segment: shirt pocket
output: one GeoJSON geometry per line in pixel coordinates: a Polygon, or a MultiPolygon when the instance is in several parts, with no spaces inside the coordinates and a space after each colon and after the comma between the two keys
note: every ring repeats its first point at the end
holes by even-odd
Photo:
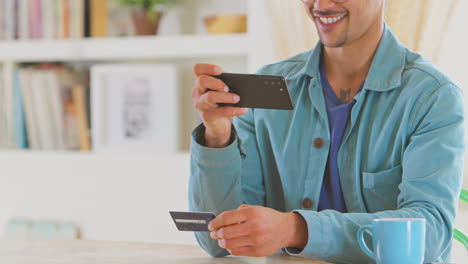
{"type": "Polygon", "coordinates": [[[398,187],[401,182],[402,174],[402,166],[399,165],[390,169],[378,172],[371,173],[367,172],[363,172],[363,195],[368,212],[372,213],[380,211],[397,209],[397,201],[399,193],[398,187]]]}

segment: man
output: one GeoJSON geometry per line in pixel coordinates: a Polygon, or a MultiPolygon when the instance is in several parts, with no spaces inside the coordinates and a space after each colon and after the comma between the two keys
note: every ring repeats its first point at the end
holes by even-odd
{"type": "Polygon", "coordinates": [[[209,225],[211,233],[197,233],[196,237],[202,247],[212,256],[238,255],[247,256],[268,256],[283,248],[289,254],[341,263],[367,263],[371,261],[359,248],[356,237],[357,229],[377,218],[426,218],[427,224],[425,262],[447,262],[449,257],[453,226],[462,176],[462,158],[464,150],[464,109],[460,89],[424,59],[403,47],[383,22],[385,0],[303,0],[305,9],[315,24],[320,36],[320,42],[314,49],[281,62],[264,67],[258,73],[285,75],[296,108],[292,111],[219,107],[217,103],[236,103],[240,98],[229,93],[225,84],[210,76],[222,73],[222,69],[217,65],[198,64],[193,68],[198,80],[191,95],[204,123],[193,131],[190,191],[190,209],[196,211],[213,211],[220,215],[209,225]]]}

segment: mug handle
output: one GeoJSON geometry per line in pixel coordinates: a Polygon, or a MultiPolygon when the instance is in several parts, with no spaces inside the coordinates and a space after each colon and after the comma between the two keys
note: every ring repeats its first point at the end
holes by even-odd
{"type": "Polygon", "coordinates": [[[376,260],[375,255],[375,253],[370,250],[366,243],[364,239],[364,232],[368,232],[372,237],[373,235],[371,231],[371,225],[366,225],[359,228],[357,235],[358,242],[360,247],[364,252],[365,253],[375,261],[376,260]]]}

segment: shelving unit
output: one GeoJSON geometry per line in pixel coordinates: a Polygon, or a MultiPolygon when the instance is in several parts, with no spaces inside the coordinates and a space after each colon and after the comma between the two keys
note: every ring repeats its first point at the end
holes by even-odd
{"type": "MultiPolygon", "coordinates": [[[[263,65],[273,62],[273,53],[270,23],[267,19],[264,0],[243,0],[236,3],[225,0],[203,0],[197,1],[185,0],[185,4],[192,10],[197,10],[198,15],[204,15],[216,12],[216,8],[223,10],[240,10],[234,5],[245,6],[248,19],[248,32],[244,34],[212,35],[199,32],[200,28],[192,30],[191,34],[176,35],[172,34],[144,37],[102,38],[92,39],[5,41],[0,41],[0,61],[4,73],[3,77],[6,87],[13,87],[12,75],[16,64],[26,62],[66,62],[84,64],[122,62],[151,63],[168,62],[177,64],[180,78],[179,82],[182,98],[179,98],[182,116],[181,115],[180,151],[188,152],[190,130],[199,122],[190,99],[190,90],[195,80],[191,72],[191,67],[194,63],[201,62],[219,64],[229,71],[253,73],[263,65]],[[206,12],[201,11],[203,4],[208,7],[206,12]]],[[[193,21],[185,21],[185,23],[193,23],[193,21]]]]}
{"type": "Polygon", "coordinates": [[[146,37],[56,40],[0,41],[0,66],[3,70],[4,84],[9,87],[13,85],[12,74],[16,65],[25,62],[47,62],[56,61],[86,64],[122,62],[149,63],[176,63],[179,73],[181,125],[180,140],[181,150],[176,153],[107,153],[85,152],[47,152],[12,150],[0,150],[0,160],[3,165],[0,177],[0,197],[2,208],[0,215],[0,227],[4,227],[11,218],[24,217],[34,220],[50,220],[75,223],[83,229],[83,239],[125,240],[191,244],[196,243],[192,235],[173,232],[172,224],[166,214],[168,209],[187,210],[187,193],[190,165],[189,143],[191,131],[198,122],[197,114],[193,106],[190,94],[195,79],[192,73],[193,63],[203,62],[218,64],[231,71],[253,73],[263,65],[274,62],[270,23],[268,22],[264,0],[244,0],[240,1],[221,0],[186,0],[192,7],[207,4],[207,12],[197,12],[202,15],[215,12],[225,1],[228,5],[225,9],[237,4],[245,7],[248,18],[248,34],[208,35],[192,30],[191,34],[174,35],[170,34],[146,37]]]}

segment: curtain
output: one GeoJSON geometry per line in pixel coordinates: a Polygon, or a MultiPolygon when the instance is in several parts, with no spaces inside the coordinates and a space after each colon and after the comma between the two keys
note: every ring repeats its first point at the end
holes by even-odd
{"type": "Polygon", "coordinates": [[[426,59],[437,64],[442,44],[446,37],[447,32],[453,17],[454,12],[460,0],[387,0],[385,15],[385,20],[401,42],[410,49],[422,54],[426,59]]]}
{"type": "Polygon", "coordinates": [[[455,12],[461,5],[461,0],[432,0],[430,11],[426,20],[424,33],[423,33],[417,50],[433,61],[437,63],[439,62],[443,44],[447,41],[449,29],[454,26],[455,12]]]}
{"type": "Polygon", "coordinates": [[[312,20],[308,16],[300,0],[265,0],[266,6],[270,15],[271,23],[273,30],[274,47],[276,58],[279,60],[284,59],[313,48],[318,40],[317,32],[312,20]]]}
{"type": "MultiPolygon", "coordinates": [[[[441,47],[446,33],[459,0],[386,0],[385,20],[389,26],[401,42],[411,50],[421,53],[428,59],[433,62],[437,62],[441,47]]],[[[306,50],[312,49],[318,40],[316,29],[311,20],[307,15],[300,0],[268,0],[264,2],[269,12],[274,34],[276,56],[278,60],[284,59],[306,50]]]]}

